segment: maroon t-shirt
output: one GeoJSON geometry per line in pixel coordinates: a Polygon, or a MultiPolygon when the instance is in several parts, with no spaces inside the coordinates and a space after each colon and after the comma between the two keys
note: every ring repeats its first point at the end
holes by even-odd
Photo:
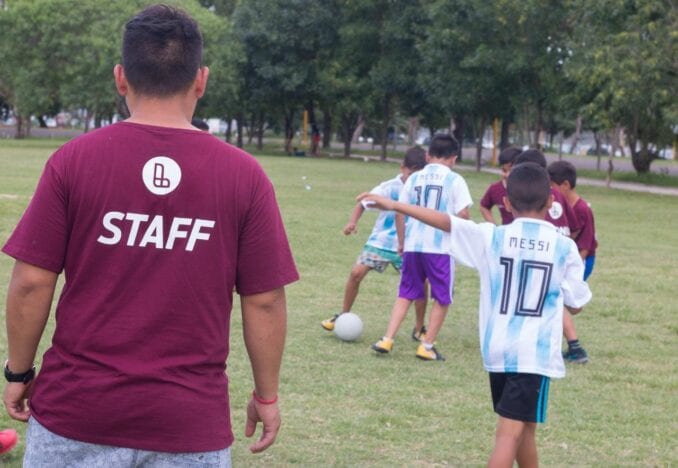
{"type": "Polygon", "coordinates": [[[575,241],[579,250],[588,250],[588,256],[594,256],[595,254],[598,243],[595,234],[595,226],[593,213],[587,202],[583,199],[579,198],[572,208],[579,222],[581,228],[575,239],[575,241]]]}
{"type": "Polygon", "coordinates": [[[49,159],[30,205],[3,249],[9,256],[54,272],[64,272],[65,282],[56,310],[56,327],[51,347],[46,351],[30,402],[33,416],[51,432],[85,442],[169,452],[211,451],[226,448],[233,442],[225,365],[229,350],[229,326],[234,286],[240,295],[251,295],[279,288],[298,278],[271,183],[254,158],[204,132],[149,126],[122,122],[87,134],[64,145],[49,159]]]}
{"type": "Polygon", "coordinates": [[[485,193],[480,201],[480,205],[486,209],[491,210],[493,206],[497,206],[501,216],[502,224],[510,224],[514,218],[512,213],[505,208],[503,199],[507,196],[507,191],[502,181],[497,181],[489,186],[485,193]]]}
{"type": "Polygon", "coordinates": [[[546,214],[545,220],[552,223],[556,227],[557,231],[569,238],[581,228],[580,224],[571,207],[562,194],[556,188],[551,188],[551,192],[553,196],[553,202],[551,207],[546,214]]]}

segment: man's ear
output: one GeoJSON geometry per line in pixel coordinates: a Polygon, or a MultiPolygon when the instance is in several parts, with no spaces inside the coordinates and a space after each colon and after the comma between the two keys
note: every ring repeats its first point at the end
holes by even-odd
{"type": "Polygon", "coordinates": [[[200,99],[206,91],[206,87],[209,75],[209,68],[206,66],[204,66],[199,68],[196,74],[196,78],[194,83],[194,87],[196,98],[200,99]]]}
{"type": "Polygon", "coordinates": [[[115,83],[118,93],[122,96],[126,96],[129,91],[129,87],[124,71],[124,69],[121,64],[115,64],[113,71],[115,83]]]}

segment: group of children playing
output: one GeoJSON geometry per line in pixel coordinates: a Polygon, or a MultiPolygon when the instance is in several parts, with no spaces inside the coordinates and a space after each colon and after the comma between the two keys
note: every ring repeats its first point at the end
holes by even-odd
{"type": "MultiPolygon", "coordinates": [[[[402,165],[398,182],[389,181],[360,196],[344,234],[350,234],[365,209],[383,210],[347,282],[343,312],[349,312],[357,295],[360,282],[372,268],[382,272],[391,263],[401,274],[400,286],[385,335],[371,346],[374,351],[385,355],[393,350],[394,339],[413,300],[417,305],[417,315],[412,338],[419,341],[415,356],[424,360],[445,360],[434,344],[453,297],[455,261],[478,270],[480,277],[479,328],[481,353],[485,369],[489,372],[494,409],[499,416],[494,450],[490,458],[490,466],[511,466],[515,459],[522,466],[537,464],[535,435],[536,423],[544,422],[550,378],[561,378],[565,375],[564,360],[585,364],[589,358],[578,340],[572,317],[592,298],[586,280],[592,271],[597,247],[593,217],[590,207],[576,192],[576,169],[567,161],[557,161],[548,166],[543,154],[536,150],[504,149],[499,157],[503,178],[490,186],[480,202],[482,217],[489,222],[479,224],[469,221],[470,194],[464,178],[452,170],[460,147],[451,135],[441,134],[433,137],[426,153],[426,166],[409,150],[402,165]],[[428,327],[423,326],[428,287],[433,300],[428,327]],[[490,209],[498,207],[503,224],[496,226],[490,209]],[[567,340],[567,350],[560,351],[563,334],[567,340]]],[[[332,330],[338,314],[322,322],[323,329],[332,330]]]]}

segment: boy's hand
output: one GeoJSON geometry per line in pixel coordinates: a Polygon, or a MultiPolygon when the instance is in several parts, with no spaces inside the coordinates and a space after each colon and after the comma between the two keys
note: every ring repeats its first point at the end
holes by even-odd
{"type": "Polygon", "coordinates": [[[391,211],[394,209],[395,203],[394,201],[388,198],[373,194],[372,193],[364,192],[357,197],[357,201],[361,202],[365,207],[382,209],[383,210],[391,211]]]}
{"type": "Polygon", "coordinates": [[[344,235],[349,235],[353,233],[357,233],[357,227],[355,223],[349,222],[344,226],[343,231],[344,235]]]}

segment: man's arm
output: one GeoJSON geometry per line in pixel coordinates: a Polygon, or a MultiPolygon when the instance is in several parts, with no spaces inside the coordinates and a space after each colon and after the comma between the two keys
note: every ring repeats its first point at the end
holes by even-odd
{"type": "Polygon", "coordinates": [[[491,224],[496,224],[496,222],[492,214],[491,209],[486,208],[481,205],[479,208],[481,214],[484,219],[488,222],[493,223],[491,224]]]}
{"type": "Polygon", "coordinates": [[[262,422],[263,426],[262,436],[249,448],[254,454],[263,451],[273,444],[277,435],[281,421],[279,408],[277,402],[280,370],[286,332],[286,303],[284,287],[263,293],[241,297],[244,340],[250,360],[254,379],[254,390],[256,397],[253,395],[248,405],[245,435],[250,438],[254,433],[258,422],[262,422]]]}
{"type": "Polygon", "coordinates": [[[389,210],[396,211],[404,215],[413,217],[438,229],[451,232],[451,222],[450,217],[447,213],[443,213],[438,211],[405,203],[394,201],[390,199],[369,193],[362,193],[356,198],[360,201],[365,201],[368,206],[385,210],[389,210]]]}
{"type": "MultiPolygon", "coordinates": [[[[53,272],[16,260],[8,288],[6,320],[8,343],[8,358],[7,367],[14,373],[22,373],[28,371],[33,365],[38,346],[48,318],[58,275],[53,272]]],[[[5,388],[3,401],[10,417],[22,421],[27,421],[30,413],[26,400],[31,384],[15,383],[8,383],[5,388]]]]}

